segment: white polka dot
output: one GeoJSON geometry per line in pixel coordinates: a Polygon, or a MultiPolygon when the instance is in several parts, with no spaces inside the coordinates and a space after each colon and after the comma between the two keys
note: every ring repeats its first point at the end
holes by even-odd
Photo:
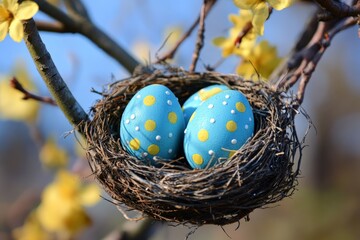
{"type": "Polygon", "coordinates": [[[170,149],[169,148],[168,153],[172,153],[173,151],[174,150],[170,149]]]}
{"type": "Polygon", "coordinates": [[[171,131],[168,135],[169,138],[172,138],[173,137],[173,133],[171,131]]]}
{"type": "Polygon", "coordinates": [[[208,153],[208,154],[212,156],[214,153],[214,151],[213,150],[209,150],[208,153]]]}
{"type": "Polygon", "coordinates": [[[232,139],[231,142],[232,144],[236,144],[237,142],[237,140],[236,139],[232,139]]]}
{"type": "Polygon", "coordinates": [[[154,138],[158,141],[162,140],[161,139],[161,136],[159,135],[158,135],[154,138]]]}
{"type": "Polygon", "coordinates": [[[136,115],[135,114],[131,114],[130,118],[132,119],[132,120],[136,118],[136,115]]]}
{"type": "Polygon", "coordinates": [[[245,128],[246,129],[250,128],[249,127],[246,123],[245,128]]]}
{"type": "Polygon", "coordinates": [[[215,106],[213,104],[209,104],[208,107],[210,109],[211,109],[215,106]]]}
{"type": "Polygon", "coordinates": [[[249,119],[250,123],[252,120],[252,118],[250,116],[249,119]]]}
{"type": "Polygon", "coordinates": [[[198,101],[196,100],[199,100],[199,98],[200,97],[196,96],[195,95],[194,100],[198,101]]]}
{"type": "Polygon", "coordinates": [[[143,152],[142,155],[144,157],[145,157],[149,154],[147,152],[143,152]]]}
{"type": "Polygon", "coordinates": [[[231,114],[235,114],[235,110],[231,110],[231,112],[230,110],[231,114]]]}
{"type": "Polygon", "coordinates": [[[129,118],[128,120],[127,118],[125,121],[126,124],[129,124],[130,122],[129,118]]]}
{"type": "Polygon", "coordinates": [[[225,95],[225,98],[228,99],[231,97],[229,95],[225,95]]]}
{"type": "Polygon", "coordinates": [[[170,99],[169,101],[168,99],[167,104],[171,106],[172,105],[172,101],[170,99]]]}
{"type": "Polygon", "coordinates": [[[170,92],[169,91],[165,91],[166,96],[167,95],[170,95],[170,92]]]}
{"type": "Polygon", "coordinates": [[[131,143],[127,140],[126,142],[128,146],[130,144],[131,143]]]}
{"type": "Polygon", "coordinates": [[[227,105],[227,102],[225,101],[222,102],[223,105],[227,105]]]}
{"type": "Polygon", "coordinates": [[[140,127],[139,129],[139,126],[136,126],[135,129],[137,131],[139,131],[140,127]]]}
{"type": "Polygon", "coordinates": [[[186,134],[187,130],[186,128],[184,131],[184,134],[186,134]]]}
{"type": "Polygon", "coordinates": [[[140,93],[139,95],[136,96],[136,98],[140,99],[141,97],[140,93]]]}
{"type": "Polygon", "coordinates": [[[211,118],[210,121],[210,123],[215,123],[215,119],[213,118],[211,118]]]}

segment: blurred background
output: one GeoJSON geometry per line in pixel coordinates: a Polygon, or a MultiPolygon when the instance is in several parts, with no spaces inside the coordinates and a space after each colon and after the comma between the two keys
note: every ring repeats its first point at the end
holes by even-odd
{"type": "MultiPolygon", "coordinates": [[[[224,230],[217,226],[204,226],[196,230],[189,239],[228,239],[228,235],[233,239],[359,239],[360,235],[360,77],[360,43],[355,26],[336,36],[313,75],[307,89],[303,107],[310,116],[314,125],[307,135],[298,187],[294,195],[269,208],[256,210],[251,214],[249,223],[242,220],[238,229],[236,224],[225,226],[224,230]]],[[[44,104],[34,107],[39,115],[14,121],[0,111],[0,239],[8,239],[12,231],[23,224],[28,215],[39,203],[43,191],[54,179],[56,171],[48,167],[45,161],[43,145],[52,141],[57,148],[66,151],[66,168],[78,173],[87,184],[91,184],[90,172],[74,134],[68,135],[72,128],[58,108],[44,104]]],[[[117,1],[83,0],[93,21],[141,62],[152,62],[169,48],[182,32],[186,31],[198,15],[202,1],[185,0],[181,1],[141,0],[117,1]],[[164,48],[159,49],[171,31],[171,35],[164,48]]],[[[84,109],[88,111],[100,96],[90,92],[91,88],[100,90],[115,79],[121,79],[129,76],[125,69],[80,34],[63,34],[42,32],[41,36],[54,61],[67,84],[84,109]]],[[[289,52],[315,8],[309,3],[296,3],[291,7],[279,12],[275,10],[265,25],[265,34],[261,37],[277,47],[280,56],[284,56],[289,52]]],[[[0,83],[15,76],[19,79],[32,79],[34,91],[44,96],[50,95],[36,70],[24,43],[16,43],[8,37],[0,45],[0,83]]],[[[76,235],[75,239],[111,239],[111,233],[125,229],[131,231],[138,223],[126,221],[113,205],[103,199],[85,209],[92,224],[76,235]]],[[[205,46],[201,53],[198,70],[203,71],[205,65],[214,65],[221,57],[221,51],[211,43],[212,39],[219,36],[226,36],[231,25],[227,18],[229,14],[239,12],[231,0],[218,2],[206,20],[205,46]]],[[[184,239],[192,229],[181,226],[169,226],[165,223],[159,225],[151,239],[184,239]]],[[[173,63],[188,69],[196,41],[196,31],[179,48],[173,63]]],[[[239,60],[231,56],[215,70],[220,72],[234,73],[239,60]]],[[[299,136],[304,136],[308,126],[307,119],[299,115],[296,123],[299,136]]],[[[39,12],[34,19],[50,20],[47,16],[39,12]]],[[[0,88],[0,94],[6,94],[0,88]]],[[[101,196],[108,197],[102,191],[101,196]]],[[[4,90],[6,85],[0,85],[4,90]]]]}

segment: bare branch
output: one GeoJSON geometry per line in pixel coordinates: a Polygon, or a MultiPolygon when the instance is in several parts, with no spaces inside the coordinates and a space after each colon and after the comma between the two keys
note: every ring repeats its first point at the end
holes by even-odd
{"type": "Polygon", "coordinates": [[[207,0],[204,0],[204,2],[201,8],[200,16],[199,27],[195,48],[192,59],[192,62],[189,68],[189,72],[194,72],[194,71],[196,67],[200,52],[204,44],[204,40],[205,24],[205,11],[206,5],[211,1],[207,0]]]}
{"type": "Polygon", "coordinates": [[[352,6],[350,6],[345,3],[341,1],[327,0],[316,0],[316,1],[322,8],[326,10],[326,12],[319,14],[319,19],[323,21],[329,20],[334,18],[338,18],[351,17],[349,16],[355,17],[359,15],[360,13],[360,2],[358,1],[356,5],[352,6]]]}
{"type": "Polygon", "coordinates": [[[36,21],[36,25],[38,30],[41,31],[51,32],[62,33],[75,33],[74,31],[70,31],[70,29],[66,28],[62,23],[56,22],[50,22],[40,21],[36,21]]]}
{"type": "MultiPolygon", "coordinates": [[[[191,34],[199,23],[200,21],[200,16],[198,16],[198,17],[190,27],[184,34],[176,43],[173,48],[166,53],[165,53],[163,57],[159,58],[155,63],[160,63],[165,61],[168,59],[172,59],[180,46],[191,34]]],[[[210,0],[206,6],[205,9],[204,16],[206,19],[206,17],[216,2],[218,0],[210,0]]]]}
{"type": "Polygon", "coordinates": [[[52,17],[63,24],[65,29],[67,29],[62,32],[74,32],[79,33],[86,37],[90,40],[110,56],[112,57],[127,70],[132,73],[139,64],[139,62],[126,51],[117,43],[104,32],[90,21],[82,16],[78,15],[69,16],[56,7],[44,0],[33,0],[40,6],[40,10],[52,17]]]}
{"type": "Polygon", "coordinates": [[[55,100],[57,104],[63,112],[66,117],[71,124],[76,127],[82,122],[88,120],[88,116],[80,105],[74,97],[59,73],[50,55],[41,39],[36,27],[34,20],[30,18],[30,20],[24,22],[24,40],[31,56],[33,59],[38,71],[42,77],[47,86],[55,100]]]}
{"type": "Polygon", "coordinates": [[[31,99],[45,103],[55,106],[57,106],[56,102],[51,98],[49,97],[45,97],[39,96],[35,94],[31,93],[25,89],[19,81],[14,77],[10,80],[10,86],[15,89],[23,93],[24,95],[25,96],[21,99],[26,100],[31,99]]]}

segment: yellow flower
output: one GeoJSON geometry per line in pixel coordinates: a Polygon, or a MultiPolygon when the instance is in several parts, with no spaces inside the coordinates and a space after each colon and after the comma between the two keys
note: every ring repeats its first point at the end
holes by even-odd
{"type": "Polygon", "coordinates": [[[44,230],[39,222],[38,218],[37,220],[36,212],[32,211],[30,214],[27,218],[23,226],[17,228],[13,230],[12,234],[14,239],[17,240],[47,240],[52,239],[49,234],[49,233],[44,230]]]}
{"type": "Polygon", "coordinates": [[[45,143],[42,147],[39,154],[40,159],[44,166],[48,167],[49,168],[59,168],[64,167],[67,165],[68,161],[68,155],[66,151],[58,146],[54,138],[52,137],[51,137],[47,139],[45,143]]]}
{"type": "Polygon", "coordinates": [[[269,6],[270,6],[277,10],[281,10],[285,8],[290,6],[294,1],[295,0],[233,0],[234,4],[238,7],[242,9],[248,9],[252,11],[253,13],[252,23],[255,30],[259,35],[263,35],[264,31],[264,24],[269,15],[269,6]]]}
{"type": "Polygon", "coordinates": [[[243,37],[240,45],[236,47],[236,40],[241,32],[242,32],[245,26],[252,20],[253,16],[252,12],[249,10],[240,10],[239,15],[231,14],[229,16],[229,21],[233,23],[234,26],[230,29],[229,33],[229,37],[225,38],[226,37],[218,37],[213,40],[214,45],[218,46],[218,47],[222,48],[222,57],[226,57],[232,54],[243,56],[245,56],[249,54],[251,48],[255,45],[256,39],[256,35],[254,30],[252,29],[243,37]]]}
{"type": "Polygon", "coordinates": [[[275,46],[271,46],[266,40],[262,41],[254,47],[248,57],[242,61],[238,66],[236,70],[237,74],[241,75],[246,79],[259,80],[259,73],[261,80],[267,80],[273,71],[278,65],[282,59],[277,55],[277,50],[275,46]]]}
{"type": "Polygon", "coordinates": [[[31,18],[35,15],[39,8],[35,2],[31,1],[24,1],[19,4],[17,0],[4,0],[0,2],[0,41],[2,41],[5,37],[8,32],[10,36],[14,41],[19,42],[23,39],[24,32],[21,20],[26,20],[31,18]]]}
{"type": "MultiPolygon", "coordinates": [[[[0,119],[6,119],[18,121],[26,121],[32,123],[36,120],[40,107],[39,102],[32,100],[24,100],[22,99],[24,95],[10,86],[10,81],[11,77],[0,76],[0,119]]],[[[36,86],[31,80],[26,70],[26,68],[19,64],[15,69],[15,74],[17,78],[24,88],[31,92],[36,92],[36,86]]]]}
{"type": "Polygon", "coordinates": [[[72,236],[85,227],[91,224],[91,220],[85,210],[84,206],[88,206],[93,205],[99,201],[100,191],[96,184],[91,184],[84,186],[82,186],[80,178],[76,175],[64,170],[60,170],[54,182],[47,186],[42,195],[42,200],[37,210],[37,214],[40,222],[45,229],[51,232],[65,234],[69,236],[72,236]]]}

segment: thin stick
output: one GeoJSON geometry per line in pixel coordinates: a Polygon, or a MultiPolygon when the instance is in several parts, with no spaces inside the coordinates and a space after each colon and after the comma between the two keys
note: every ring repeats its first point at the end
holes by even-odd
{"type": "Polygon", "coordinates": [[[32,99],[41,102],[49,104],[55,106],[57,106],[56,102],[51,98],[49,97],[44,97],[31,93],[25,89],[19,81],[14,77],[10,80],[10,86],[15,89],[23,93],[24,95],[22,99],[25,100],[32,99]]]}
{"type": "Polygon", "coordinates": [[[56,7],[44,0],[33,0],[40,6],[40,10],[62,23],[67,30],[67,32],[74,32],[79,33],[86,37],[90,40],[110,56],[116,60],[127,70],[132,73],[139,64],[139,62],[126,51],[117,43],[104,32],[87,19],[79,15],[70,16],[66,14],[56,7]]]}
{"type": "Polygon", "coordinates": [[[194,72],[197,64],[200,53],[201,50],[204,44],[204,40],[205,24],[205,10],[208,0],[204,0],[204,2],[201,8],[200,17],[198,34],[196,43],[195,48],[192,59],[192,62],[189,68],[189,72],[194,72]]]}
{"type": "MultiPolygon", "coordinates": [[[[200,21],[200,16],[197,17],[197,18],[187,31],[184,34],[175,44],[173,48],[171,49],[155,62],[156,63],[160,63],[165,61],[168,59],[172,59],[177,51],[178,49],[184,41],[188,38],[199,23],[200,21]]],[[[210,0],[206,6],[205,9],[205,14],[204,12],[205,17],[206,19],[206,17],[216,2],[218,0],[210,0]]]]}
{"type": "Polygon", "coordinates": [[[33,59],[38,71],[39,72],[55,100],[57,104],[63,112],[65,116],[72,125],[76,127],[82,122],[88,120],[88,116],[80,105],[74,97],[59,73],[50,55],[41,39],[36,27],[34,20],[30,18],[30,20],[24,22],[24,40],[31,56],[33,59]]]}

